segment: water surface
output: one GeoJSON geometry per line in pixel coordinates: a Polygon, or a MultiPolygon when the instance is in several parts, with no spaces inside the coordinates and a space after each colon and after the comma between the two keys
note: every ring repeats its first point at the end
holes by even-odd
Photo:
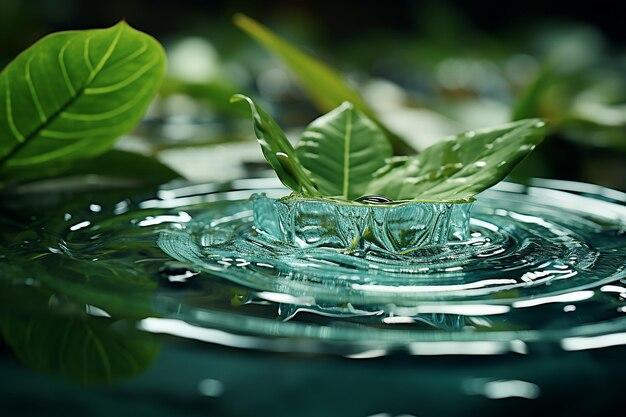
{"type": "Polygon", "coordinates": [[[81,412],[103,403],[116,410],[120,395],[145,396],[133,406],[156,413],[185,409],[190,416],[210,409],[217,415],[253,415],[265,406],[276,415],[316,415],[342,411],[344,415],[408,414],[449,415],[466,406],[478,407],[484,415],[521,412],[537,405],[559,405],[565,410],[609,410],[615,403],[623,367],[619,359],[626,343],[626,198],[623,193],[582,184],[536,180],[531,187],[506,183],[481,195],[472,210],[469,239],[415,253],[391,256],[373,251],[348,254],[321,248],[304,250],[271,242],[254,232],[250,196],[261,191],[276,198],[287,193],[275,181],[263,179],[217,184],[173,186],[135,196],[120,192],[44,197],[30,194],[3,201],[4,217],[0,271],[2,289],[1,326],[5,342],[3,368],[14,382],[3,391],[27,416],[34,404],[23,399],[33,396],[52,403],[80,405],[81,412]],[[310,390],[313,385],[318,394],[332,397],[343,391],[355,401],[320,404],[310,390]],[[286,397],[281,407],[263,398],[286,397]],[[32,386],[58,394],[34,394],[32,386]],[[77,390],[91,400],[77,400],[77,390]]]}

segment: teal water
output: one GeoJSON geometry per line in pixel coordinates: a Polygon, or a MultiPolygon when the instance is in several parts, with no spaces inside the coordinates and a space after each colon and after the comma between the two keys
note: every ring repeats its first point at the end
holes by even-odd
{"type": "Polygon", "coordinates": [[[69,415],[145,412],[160,415],[181,411],[189,415],[335,415],[452,415],[469,406],[485,415],[518,415],[547,406],[559,406],[562,411],[609,411],[618,403],[626,330],[626,198],[623,193],[583,184],[538,180],[530,187],[507,183],[481,195],[472,208],[468,236],[394,255],[368,246],[349,253],[322,247],[299,247],[272,239],[255,230],[251,195],[260,192],[276,198],[286,193],[274,180],[262,180],[170,187],[132,197],[123,191],[48,197],[23,195],[2,202],[3,217],[0,272],[3,349],[3,401],[24,415],[38,415],[36,397],[51,415],[64,408],[69,415]]]}

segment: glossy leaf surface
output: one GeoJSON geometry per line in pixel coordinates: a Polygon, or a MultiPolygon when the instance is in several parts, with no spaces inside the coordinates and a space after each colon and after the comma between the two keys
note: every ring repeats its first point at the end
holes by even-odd
{"type": "Polygon", "coordinates": [[[8,178],[15,172],[38,169],[52,162],[59,164],[95,156],[109,149],[119,136],[131,130],[139,121],[158,89],[165,70],[165,56],[159,42],[122,22],[108,29],[61,32],[47,36],[21,54],[3,70],[0,76],[0,174],[8,178]]]}
{"type": "Polygon", "coordinates": [[[250,98],[243,95],[236,95],[231,98],[231,102],[246,102],[249,106],[253,120],[255,133],[265,158],[274,170],[281,181],[285,186],[298,193],[302,192],[311,196],[320,195],[313,183],[299,161],[294,149],[282,130],[270,115],[269,115],[250,98]]]}
{"type": "Polygon", "coordinates": [[[379,195],[398,200],[448,201],[471,201],[474,195],[492,186],[504,178],[543,138],[546,132],[545,123],[538,119],[527,119],[503,125],[464,133],[447,139],[428,148],[418,155],[400,160],[396,159],[389,163],[367,189],[368,194],[379,195]]]}
{"type": "Polygon", "coordinates": [[[364,194],[369,183],[373,178],[373,174],[385,164],[385,160],[392,156],[392,149],[383,132],[368,118],[350,103],[344,102],[341,106],[312,122],[305,131],[296,149],[298,157],[304,167],[308,170],[321,193],[332,196],[337,195],[346,200],[356,199],[364,194]]]}

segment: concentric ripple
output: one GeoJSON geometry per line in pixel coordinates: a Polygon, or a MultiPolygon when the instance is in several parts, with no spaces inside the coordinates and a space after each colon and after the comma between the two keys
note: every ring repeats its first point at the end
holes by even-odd
{"type": "Polygon", "coordinates": [[[603,247],[590,246],[589,240],[607,235],[607,222],[612,222],[616,234],[621,233],[626,222],[626,210],[622,210],[621,217],[603,218],[599,216],[605,203],[587,198],[553,191],[539,199],[524,194],[507,191],[492,191],[483,195],[473,209],[471,222],[472,238],[463,242],[455,242],[439,248],[426,248],[404,255],[370,252],[348,254],[325,248],[298,248],[268,239],[266,235],[257,233],[252,226],[252,210],[250,201],[239,201],[223,206],[216,206],[197,215],[190,221],[163,232],[158,245],[168,254],[201,270],[215,274],[257,290],[277,292],[329,303],[377,304],[390,303],[412,304],[430,300],[443,301],[477,301],[489,303],[516,302],[539,296],[547,297],[581,290],[620,278],[623,273],[622,257],[611,247],[603,251],[603,247]]]}
{"type": "MultiPolygon", "coordinates": [[[[435,341],[444,353],[472,353],[472,343],[501,343],[495,350],[511,351],[536,341],[557,341],[565,350],[576,350],[606,335],[617,337],[598,344],[626,344],[626,309],[626,196],[622,193],[590,185],[557,181],[535,180],[532,186],[505,183],[479,196],[472,210],[470,239],[437,248],[425,248],[402,256],[370,251],[349,254],[322,248],[300,249],[268,239],[253,229],[251,194],[263,192],[276,198],[287,193],[274,180],[243,180],[228,184],[208,184],[161,190],[157,197],[121,207],[119,201],[108,216],[105,210],[93,219],[69,225],[58,247],[73,259],[128,259],[157,276],[158,286],[152,300],[158,318],[146,320],[180,319],[197,329],[217,329],[231,334],[270,337],[261,348],[285,350],[302,349],[302,337],[313,343],[359,343],[375,348],[403,347],[414,353],[432,354],[435,341]],[[118,247],[119,241],[141,249],[130,255],[118,247]],[[157,245],[168,255],[160,258],[153,255],[157,245]]],[[[162,322],[144,321],[142,327],[149,331],[177,333],[162,322]]]]}

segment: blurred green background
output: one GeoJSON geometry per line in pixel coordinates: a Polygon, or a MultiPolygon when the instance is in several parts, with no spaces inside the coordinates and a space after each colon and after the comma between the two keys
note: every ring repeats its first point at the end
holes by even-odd
{"type": "Polygon", "coordinates": [[[220,180],[267,173],[257,146],[253,142],[248,117],[227,102],[230,95],[241,91],[258,98],[290,133],[294,133],[320,114],[283,63],[258,45],[231,22],[236,11],[245,13],[340,72],[351,86],[359,91],[389,129],[420,150],[449,134],[531,116],[549,118],[553,130],[548,140],[511,175],[517,181],[533,176],[585,181],[626,190],[626,34],[617,4],[599,2],[587,3],[531,1],[516,4],[491,1],[400,1],[377,3],[346,1],[335,3],[280,1],[203,1],[199,0],[86,2],[78,0],[4,0],[0,2],[0,67],[47,33],[62,30],[107,27],[124,18],[138,29],[152,34],[164,44],[169,58],[169,74],[160,94],[137,132],[119,141],[117,148],[154,157],[193,181],[220,180]]]}

